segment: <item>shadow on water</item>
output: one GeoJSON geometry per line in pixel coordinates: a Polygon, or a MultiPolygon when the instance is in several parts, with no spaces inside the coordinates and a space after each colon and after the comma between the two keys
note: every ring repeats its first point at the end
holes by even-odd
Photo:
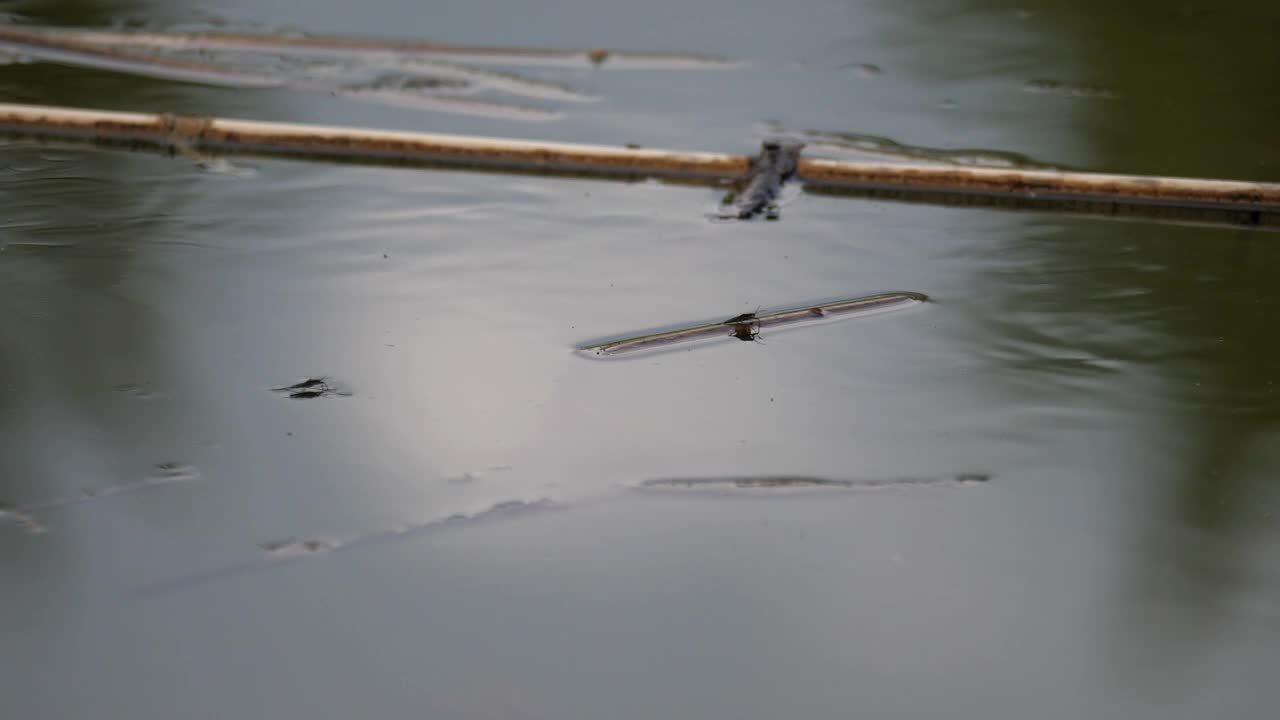
{"type": "MultiPolygon", "coordinates": [[[[1233,603],[1258,577],[1251,564],[1267,526],[1274,526],[1274,455],[1265,452],[1280,430],[1280,375],[1275,358],[1280,349],[1280,292],[1275,283],[1280,251],[1271,237],[1243,230],[1208,230],[1135,224],[1115,226],[1052,219],[1028,221],[1021,237],[990,252],[987,286],[1000,296],[982,301],[996,347],[980,350],[995,366],[1007,392],[1034,392],[1046,404],[1069,404],[1086,391],[1093,422],[1121,414],[1139,417],[1124,463],[1142,472],[1123,481],[1140,486],[1142,518],[1133,518],[1136,566],[1127,569],[1128,607],[1119,622],[1163,651],[1169,643],[1199,657],[1210,652],[1235,611],[1233,603]],[[1167,623],[1155,619],[1153,610],[1167,611],[1167,623]]],[[[1002,25],[1034,39],[1034,45],[1013,42],[973,62],[997,75],[1108,88],[1108,98],[1024,93],[1022,103],[1036,102],[1024,122],[1044,128],[1065,112],[1072,134],[1084,138],[1089,159],[1052,158],[1090,170],[1280,181],[1280,147],[1274,125],[1280,114],[1280,61],[1273,42],[1280,25],[1280,4],[1246,1],[1179,3],[1044,0],[1033,7],[1013,2],[961,0],[932,8],[914,24],[942,34],[955,28],[1002,25]]],[[[951,78],[958,62],[941,55],[963,45],[952,41],[940,52],[915,61],[914,72],[951,78]]]]}

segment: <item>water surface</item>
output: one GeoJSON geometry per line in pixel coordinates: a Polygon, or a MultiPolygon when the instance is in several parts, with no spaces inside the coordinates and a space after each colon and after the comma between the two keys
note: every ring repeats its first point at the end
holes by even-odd
{"type": "MultiPolygon", "coordinates": [[[[691,187],[235,159],[239,173],[208,173],[188,158],[11,144],[0,147],[0,495],[4,704],[15,717],[835,718],[1268,717],[1280,696],[1272,677],[1280,659],[1280,399],[1277,374],[1280,250],[1272,233],[792,194],[778,222],[711,222],[722,193],[691,187]],[[630,331],[893,290],[924,292],[932,301],[911,310],[629,361],[595,362],[574,355],[581,343],[630,331]],[[860,479],[850,487],[736,487],[733,477],[860,479]],[[320,377],[342,392],[299,399],[271,390],[320,377]],[[721,479],[714,492],[652,491],[669,478],[721,479]],[[988,482],[880,482],[974,474],[988,482]]],[[[522,3],[488,0],[430,9],[414,2],[27,2],[0,4],[20,22],[88,26],[283,28],[481,43],[711,53],[745,61],[737,70],[506,68],[599,98],[590,104],[537,99],[560,118],[537,124],[285,90],[235,90],[40,63],[0,65],[0,95],[14,101],[748,153],[771,128],[1092,170],[1280,181],[1275,4],[1240,2],[1118,7],[1119,3],[877,2],[522,3]]]]}

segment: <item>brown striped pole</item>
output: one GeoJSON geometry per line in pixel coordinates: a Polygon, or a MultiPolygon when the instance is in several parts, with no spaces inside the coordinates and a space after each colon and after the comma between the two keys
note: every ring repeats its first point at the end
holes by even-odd
{"type": "MultiPolygon", "coordinates": [[[[708,185],[726,185],[743,180],[750,172],[752,156],[744,155],[521,140],[305,124],[106,111],[0,103],[0,135],[177,152],[243,154],[371,164],[410,165],[626,179],[647,178],[708,185]]],[[[796,175],[809,193],[859,195],[950,204],[976,204],[1119,215],[1133,214],[1157,219],[1280,228],[1280,184],[1222,180],[849,161],[801,158],[796,175]]]]}

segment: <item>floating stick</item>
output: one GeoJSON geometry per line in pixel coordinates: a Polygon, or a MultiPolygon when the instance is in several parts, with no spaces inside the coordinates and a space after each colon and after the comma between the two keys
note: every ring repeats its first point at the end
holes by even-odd
{"type": "Polygon", "coordinates": [[[650,333],[584,346],[579,350],[593,357],[613,357],[645,350],[663,349],[675,345],[716,338],[735,338],[741,340],[753,340],[765,328],[819,321],[872,311],[895,309],[917,304],[928,299],[925,295],[912,292],[893,292],[794,308],[765,314],[747,313],[723,321],[683,327],[654,333],[650,333]]]}
{"type": "MultiPolygon", "coordinates": [[[[379,164],[434,166],[629,179],[657,178],[672,181],[719,185],[746,179],[753,159],[744,155],[631,148],[241,120],[87,110],[0,103],[0,135],[92,142],[96,144],[157,149],[172,153],[181,149],[379,164]]],[[[1280,184],[1052,171],[857,162],[800,158],[795,175],[807,192],[931,196],[938,195],[996,199],[987,203],[1112,215],[1133,214],[1178,221],[1223,223],[1280,228],[1280,184]]]]}

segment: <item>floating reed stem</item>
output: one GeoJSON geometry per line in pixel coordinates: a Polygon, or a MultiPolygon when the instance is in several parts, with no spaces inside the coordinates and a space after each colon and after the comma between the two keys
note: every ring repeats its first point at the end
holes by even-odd
{"type": "Polygon", "coordinates": [[[745,341],[754,340],[763,329],[842,318],[851,315],[906,307],[928,300],[924,294],[906,291],[885,293],[862,297],[808,305],[767,313],[747,313],[720,321],[631,336],[588,345],[579,350],[593,357],[613,357],[642,351],[663,349],[676,345],[715,338],[734,338],[745,341]]]}
{"type": "MultiPolygon", "coordinates": [[[[51,140],[73,140],[105,145],[159,149],[168,152],[198,151],[344,161],[357,163],[434,166],[632,179],[649,178],[717,185],[744,180],[751,168],[751,156],[548,142],[315,125],[76,109],[0,103],[0,134],[51,140]]],[[[1145,206],[1157,220],[1166,213],[1178,220],[1280,227],[1280,184],[1182,178],[841,161],[800,158],[795,175],[809,192],[964,196],[994,198],[997,205],[1023,201],[1038,208],[1109,214],[1140,212],[1145,206]]]]}

